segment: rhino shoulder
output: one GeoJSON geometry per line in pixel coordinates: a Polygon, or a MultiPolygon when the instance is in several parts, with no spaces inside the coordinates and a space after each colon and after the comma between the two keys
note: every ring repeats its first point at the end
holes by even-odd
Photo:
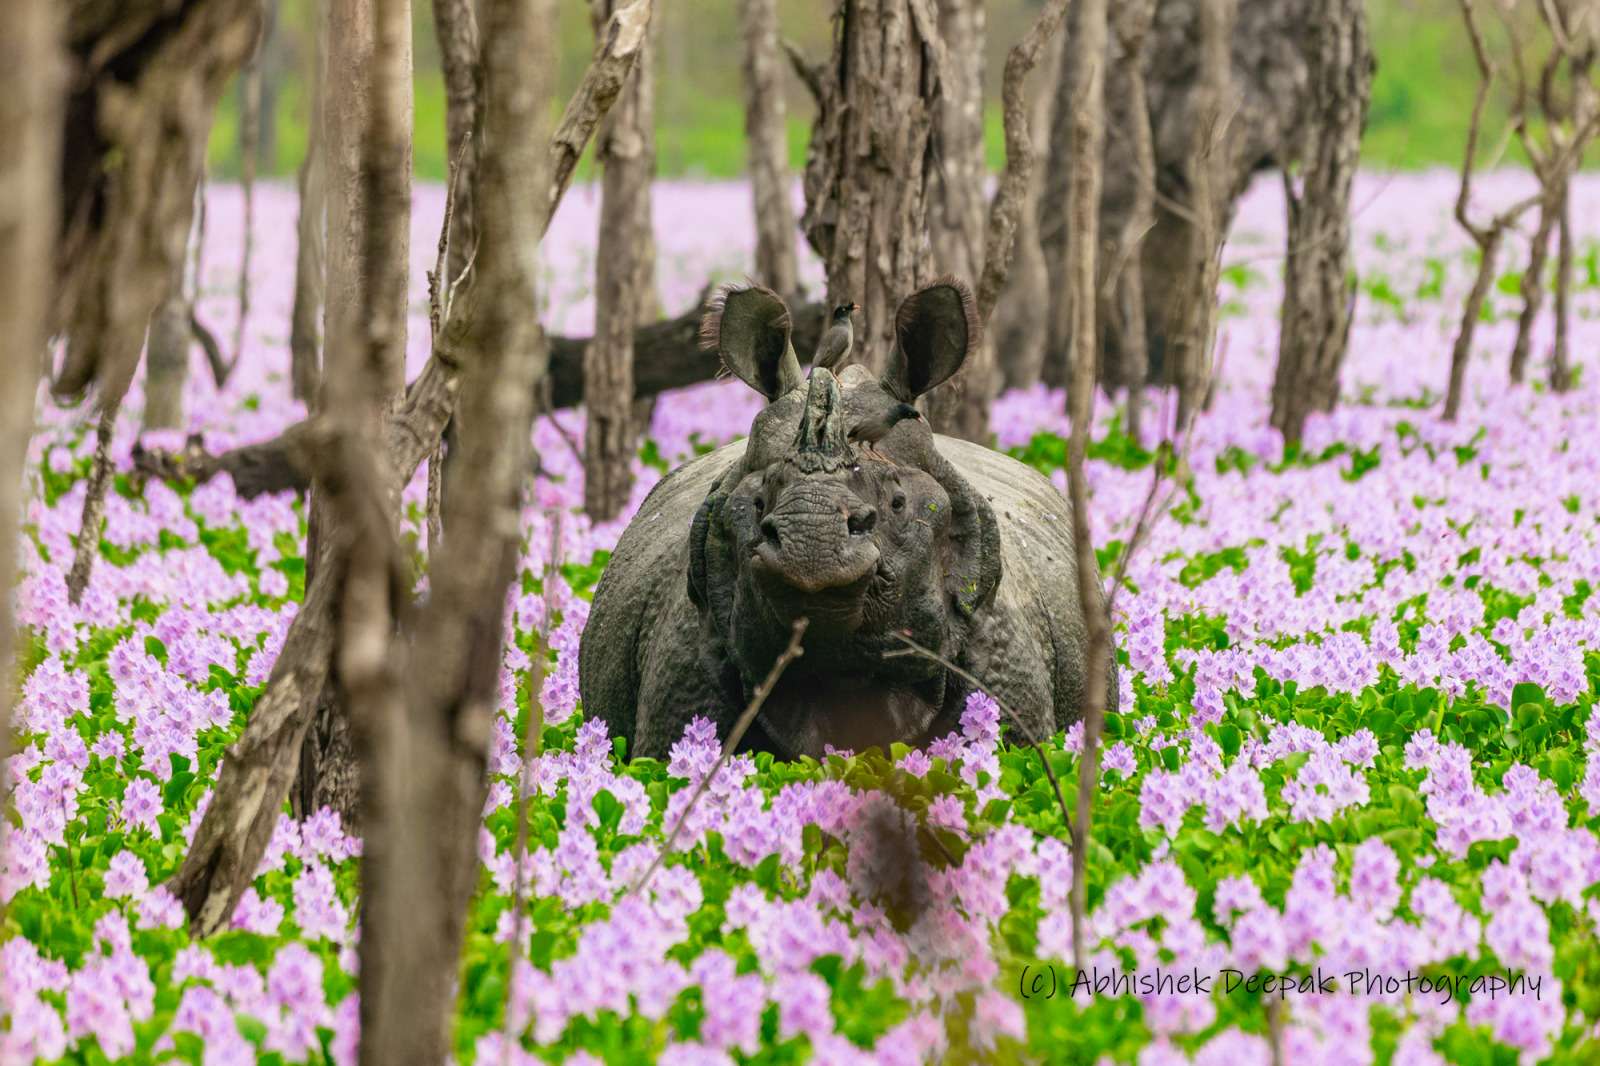
{"type": "Polygon", "coordinates": [[[719,478],[741,461],[746,443],[739,440],[672,470],[653,488],[618,541],[596,587],[592,607],[581,638],[579,660],[579,683],[587,715],[607,721],[611,736],[632,737],[636,722],[636,706],[641,685],[640,656],[648,629],[660,619],[673,615],[677,599],[686,599],[689,529],[696,511],[719,478]]]}

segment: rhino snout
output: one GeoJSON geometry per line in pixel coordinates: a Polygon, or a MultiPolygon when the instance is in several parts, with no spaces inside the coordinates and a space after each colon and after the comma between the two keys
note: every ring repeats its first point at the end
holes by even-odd
{"type": "Polygon", "coordinates": [[[765,516],[759,524],[761,535],[753,546],[752,569],[802,593],[815,594],[830,590],[864,592],[880,561],[878,546],[871,534],[879,517],[876,508],[860,502],[852,508],[843,503],[824,513],[780,511],[765,516]]]}

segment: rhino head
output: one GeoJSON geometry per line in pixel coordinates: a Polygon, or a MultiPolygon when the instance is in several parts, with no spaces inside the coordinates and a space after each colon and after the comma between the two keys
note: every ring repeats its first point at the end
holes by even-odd
{"type": "Polygon", "coordinates": [[[723,290],[709,307],[703,333],[730,370],[770,401],[753,422],[743,458],[710,491],[694,519],[690,539],[689,595],[733,674],[725,682],[748,697],[787,643],[795,619],[808,618],[804,656],[790,666],[757,720],[771,748],[781,755],[823,755],[826,745],[853,749],[923,741],[956,727],[967,690],[935,664],[914,657],[883,658],[884,651],[903,649],[898,633],[956,660],[1000,580],[1000,535],[991,506],[942,455],[925,422],[902,420],[876,447],[888,461],[865,457],[847,435],[860,421],[917,398],[959,371],[977,345],[979,327],[969,287],[955,278],[942,278],[907,298],[896,317],[897,344],[885,373],[876,379],[860,365],[835,374],[818,368],[805,380],[789,340],[790,317],[779,296],[756,285],[723,290]]]}

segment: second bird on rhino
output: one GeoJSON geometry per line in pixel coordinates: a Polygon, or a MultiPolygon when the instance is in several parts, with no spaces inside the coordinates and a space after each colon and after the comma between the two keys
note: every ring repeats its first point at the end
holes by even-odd
{"type": "Polygon", "coordinates": [[[958,728],[971,688],[961,677],[922,657],[884,655],[903,648],[902,633],[978,678],[1038,735],[1053,734],[1079,718],[1085,685],[1086,629],[1079,600],[1069,503],[1047,479],[1029,466],[979,445],[933,434],[921,420],[901,419],[878,442],[889,463],[864,462],[847,429],[923,395],[958,371],[978,346],[979,325],[968,285],[943,277],[907,298],[896,315],[896,346],[881,378],[854,364],[837,375],[816,367],[807,383],[790,342],[790,313],[777,295],[759,286],[724,288],[709,305],[703,334],[731,371],[767,398],[747,437],[674,470],[654,488],[619,541],[598,585],[580,648],[580,689],[585,711],[627,741],[629,755],[665,758],[692,718],[706,716],[724,737],[787,644],[796,618],[808,618],[803,655],[788,666],[745,738],[744,747],[787,757],[824,756],[827,746],[858,750],[900,742],[921,746],[958,728]]]}

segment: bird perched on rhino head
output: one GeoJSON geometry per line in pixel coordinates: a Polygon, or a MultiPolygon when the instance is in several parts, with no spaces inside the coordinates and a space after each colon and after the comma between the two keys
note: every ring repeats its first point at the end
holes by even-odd
{"type": "Polygon", "coordinates": [[[859,418],[848,432],[847,439],[859,446],[863,454],[875,459],[888,461],[874,446],[882,440],[902,421],[909,420],[921,421],[922,416],[915,406],[902,402],[891,405],[882,404],[859,418]]]}
{"type": "MultiPolygon", "coordinates": [[[[726,736],[805,618],[803,649],[767,692],[742,745],[785,758],[824,758],[828,750],[929,744],[959,728],[975,678],[1013,710],[1025,734],[1050,737],[1079,717],[1085,690],[1087,629],[1079,598],[1070,502],[1035,469],[980,445],[935,434],[906,409],[965,366],[979,346],[980,326],[970,286],[947,276],[907,296],[894,317],[892,351],[878,375],[858,364],[803,375],[791,342],[791,318],[780,296],[756,284],[723,288],[708,306],[702,336],[730,370],[768,400],[750,426],[748,436],[670,472],[652,490],[603,569],[579,649],[579,680],[584,710],[625,741],[629,757],[667,758],[693,718],[706,717],[726,736]],[[856,441],[879,444],[892,462],[857,463],[856,441]],[[959,668],[902,653],[906,637],[959,668]]],[[[1117,693],[1114,659],[1105,684],[1117,693]]]]}
{"type": "Polygon", "coordinates": [[[812,360],[813,369],[822,368],[836,371],[848,356],[853,345],[853,326],[850,315],[860,307],[854,303],[839,305],[833,312],[830,325],[821,338],[812,360]]]}

